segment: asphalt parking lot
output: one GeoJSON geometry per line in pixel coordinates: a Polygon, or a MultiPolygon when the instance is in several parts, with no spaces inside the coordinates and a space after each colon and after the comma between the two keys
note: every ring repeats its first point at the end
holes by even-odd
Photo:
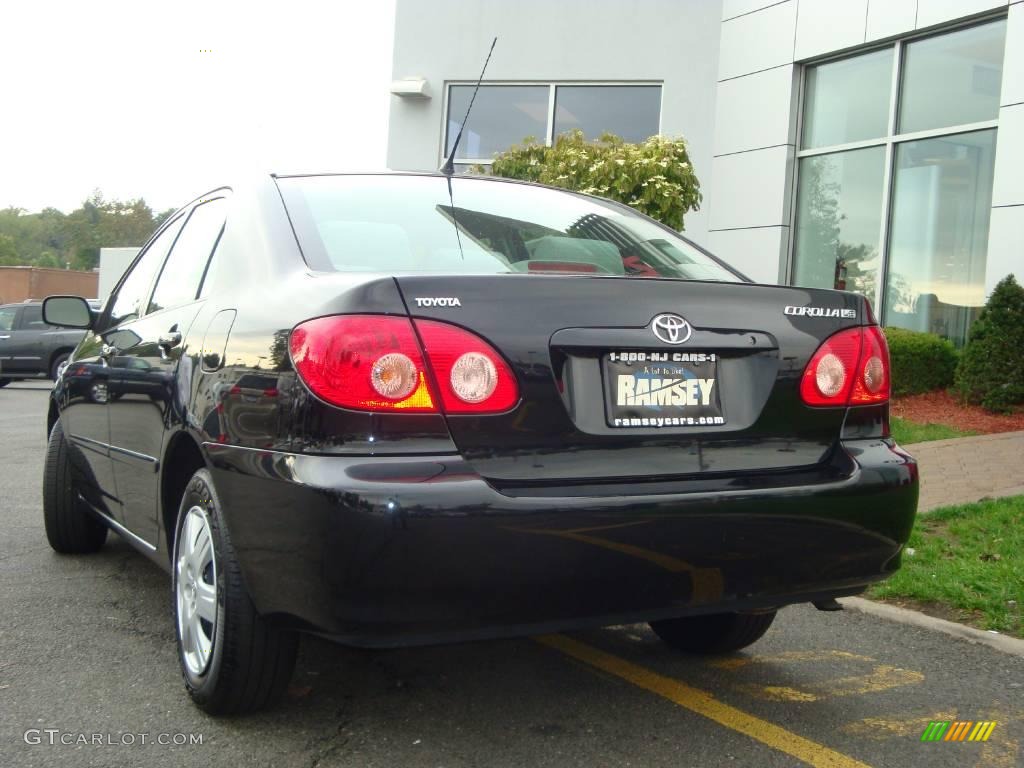
{"type": "Polygon", "coordinates": [[[1024,760],[1024,659],[934,632],[848,611],[824,614],[804,605],[783,610],[769,634],[748,652],[714,660],[686,658],[667,649],[642,625],[570,635],[385,652],[352,650],[305,638],[289,697],[277,710],[254,717],[214,721],[192,708],[183,689],[175,657],[167,576],[114,535],[100,554],[77,558],[54,555],[44,539],[40,504],[47,383],[12,383],[0,391],[0,608],[0,749],[3,765],[172,766],[201,761],[205,765],[344,766],[831,766],[1017,766],[1024,760]],[[988,742],[922,743],[919,737],[930,720],[996,721],[988,742]],[[201,736],[201,745],[141,744],[156,741],[201,736]],[[83,743],[80,735],[102,734],[103,744],[83,743]]]}

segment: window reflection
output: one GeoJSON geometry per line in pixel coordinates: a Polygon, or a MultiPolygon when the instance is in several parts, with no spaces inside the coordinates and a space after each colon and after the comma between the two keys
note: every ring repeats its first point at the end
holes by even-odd
{"type": "Polygon", "coordinates": [[[800,162],[800,181],[796,224],[795,281],[798,285],[856,291],[874,301],[879,267],[879,242],[882,213],[880,203],[884,173],[884,147],[872,147],[867,149],[803,158],[800,162]]]}
{"type": "Polygon", "coordinates": [[[671,230],[667,230],[625,207],[556,190],[469,178],[446,179],[426,176],[340,176],[286,177],[277,181],[304,254],[318,264],[341,271],[456,274],[493,274],[513,272],[536,274],[581,273],[640,277],[660,276],[686,279],[735,281],[737,276],[671,230]]]}
{"type": "Polygon", "coordinates": [[[903,133],[944,127],[995,119],[998,115],[1006,22],[1000,21],[910,43],[906,47],[901,95],[899,130],[903,133]]]}
{"type": "Polygon", "coordinates": [[[998,116],[1006,31],[1005,18],[915,40],[806,69],[793,256],[793,282],[802,286],[844,288],[873,298],[879,285],[884,283],[882,318],[888,324],[937,333],[961,345],[983,302],[996,129],[973,130],[998,116]],[[863,148],[848,151],[851,142],[863,148]]]}
{"type": "MultiPolygon", "coordinates": [[[[588,139],[596,139],[605,133],[613,133],[628,142],[640,142],[660,132],[661,86],[632,84],[604,85],[570,85],[536,84],[532,85],[484,85],[480,88],[456,155],[457,160],[477,160],[489,162],[493,156],[530,137],[543,144],[566,132],[580,129],[588,139]]],[[[460,128],[474,90],[474,85],[451,85],[449,89],[445,150],[447,156],[460,128]]]]}
{"type": "Polygon", "coordinates": [[[586,138],[591,140],[599,138],[603,133],[610,132],[629,142],[641,142],[659,132],[661,86],[559,86],[556,90],[556,100],[554,120],[554,132],[556,136],[577,129],[582,130],[586,138]]]}
{"type": "Polygon", "coordinates": [[[805,86],[806,91],[802,146],[806,148],[823,147],[885,136],[888,131],[889,99],[892,78],[893,48],[886,49],[808,69],[805,86]]]}
{"type": "MultiPolygon", "coordinates": [[[[488,159],[531,136],[543,142],[547,132],[549,86],[492,86],[481,86],[475,101],[471,116],[459,146],[456,159],[488,159]]],[[[472,85],[454,85],[450,88],[445,156],[449,153],[460,128],[474,90],[472,85]]]]}
{"type": "Polygon", "coordinates": [[[897,146],[889,249],[890,262],[885,319],[888,324],[938,334],[963,344],[968,328],[984,303],[984,285],[996,133],[992,130],[903,143],[897,146]]]}

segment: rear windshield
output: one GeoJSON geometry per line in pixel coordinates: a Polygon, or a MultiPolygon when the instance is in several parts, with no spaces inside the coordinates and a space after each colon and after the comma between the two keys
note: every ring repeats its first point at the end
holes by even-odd
{"type": "Polygon", "coordinates": [[[306,260],[316,269],[356,272],[466,274],[522,273],[541,274],[581,274],[628,277],[662,277],[737,282],[738,276],[680,236],[624,208],[594,199],[534,186],[461,177],[451,178],[451,195],[445,177],[346,175],[280,178],[278,183],[306,260]]]}

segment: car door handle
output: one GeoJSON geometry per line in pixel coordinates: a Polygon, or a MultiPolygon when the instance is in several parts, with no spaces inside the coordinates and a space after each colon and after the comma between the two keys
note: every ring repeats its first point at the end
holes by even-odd
{"type": "Polygon", "coordinates": [[[158,342],[159,346],[166,349],[172,348],[180,344],[182,340],[181,332],[173,331],[160,336],[158,342]]]}
{"type": "Polygon", "coordinates": [[[158,345],[162,359],[168,359],[168,355],[171,348],[178,346],[182,340],[182,334],[177,331],[171,331],[160,336],[158,340],[158,345]]]}
{"type": "Polygon", "coordinates": [[[7,339],[11,338],[10,337],[10,335],[0,335],[0,340],[7,339]]]}

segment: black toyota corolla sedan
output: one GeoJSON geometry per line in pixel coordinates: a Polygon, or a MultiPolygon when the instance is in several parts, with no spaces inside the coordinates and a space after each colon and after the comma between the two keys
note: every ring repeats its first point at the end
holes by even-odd
{"type": "Polygon", "coordinates": [[[918,488],[915,462],[888,437],[889,362],[886,343],[866,300],[852,293],[756,284],[673,231],[617,203],[535,185],[486,178],[385,174],[268,176],[253,185],[216,189],[179,210],[152,236],[99,313],[75,297],[51,297],[45,304],[46,321],[89,330],[53,390],[44,483],[44,518],[49,542],[60,553],[84,553],[100,549],[110,528],[170,572],[179,657],[188,692],[211,714],[250,711],[270,703],[287,685],[302,631],[361,646],[403,646],[646,622],[672,647],[692,653],[722,653],[745,647],[765,633],[781,606],[808,601],[824,609],[896,571],[914,518],[918,488]]]}

